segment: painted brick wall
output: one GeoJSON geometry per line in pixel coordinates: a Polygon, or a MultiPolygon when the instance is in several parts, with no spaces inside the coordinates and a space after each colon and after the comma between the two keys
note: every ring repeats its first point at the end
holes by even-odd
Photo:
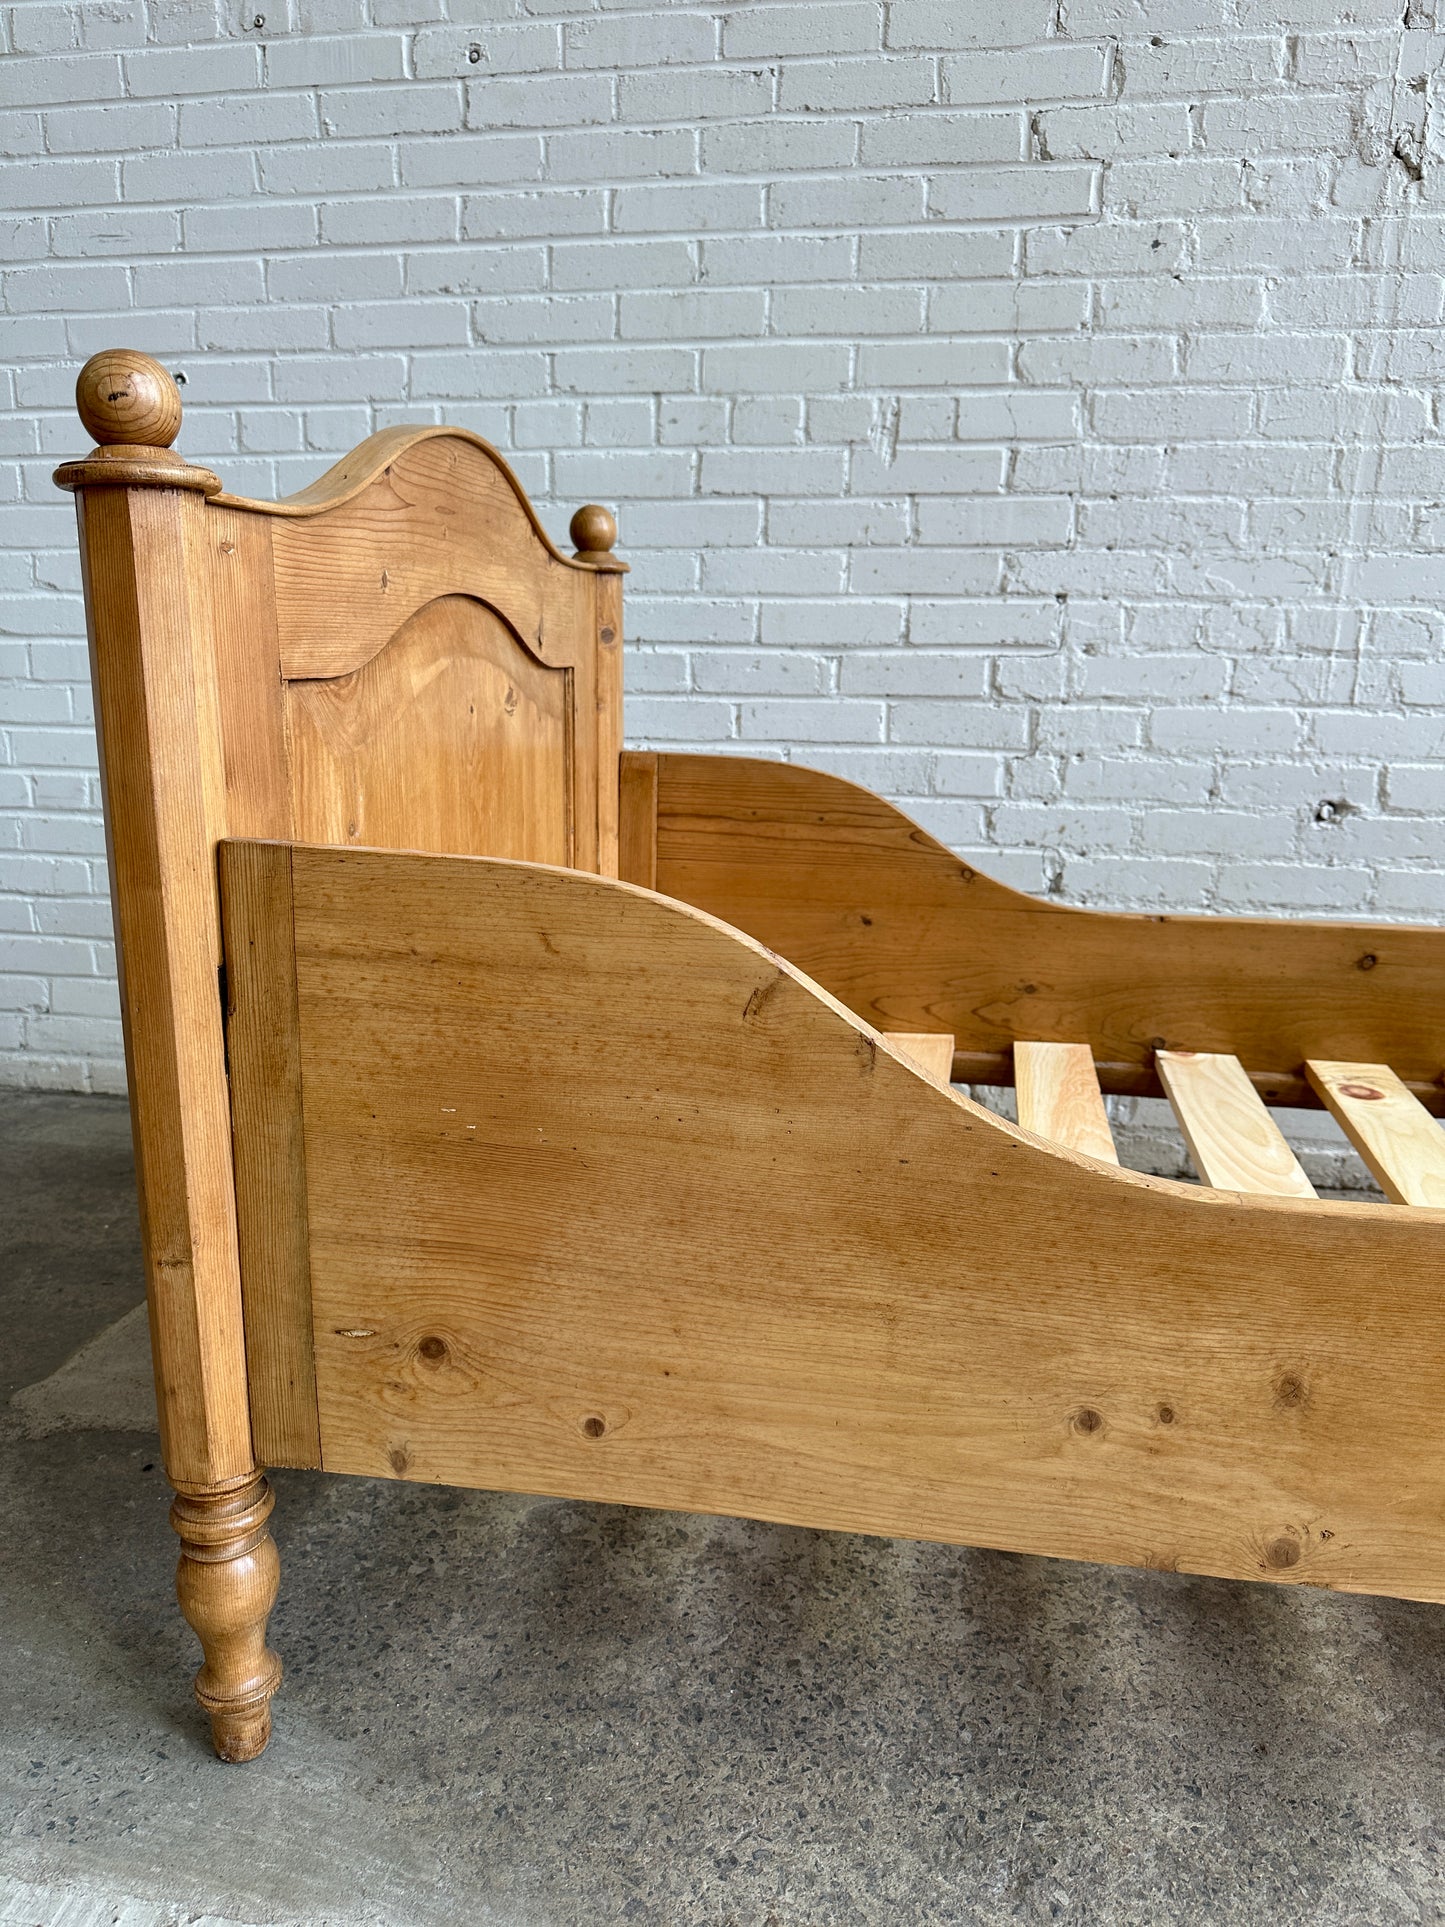
{"type": "Polygon", "coordinates": [[[378,424],[445,418],[480,429],[512,457],[557,535],[580,500],[615,503],[631,562],[630,740],[798,758],[872,783],[995,874],[1078,903],[1434,918],[1445,911],[1445,676],[1439,594],[1445,583],[1445,371],[1435,94],[1444,43],[1423,0],[768,0],[729,6],[514,0],[23,0],[4,9],[0,426],[0,1078],[81,1088],[119,1085],[120,1051],[72,518],[49,470],[81,445],[70,397],[77,361],[106,344],[148,348],[186,376],[185,450],[249,493],[294,489],[378,424]]]}

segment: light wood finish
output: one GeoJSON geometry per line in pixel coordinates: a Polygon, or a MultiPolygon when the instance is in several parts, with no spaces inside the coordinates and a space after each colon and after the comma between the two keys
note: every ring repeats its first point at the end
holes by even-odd
{"type": "Polygon", "coordinates": [[[591,504],[572,519],[573,557],[551,544],[507,465],[476,436],[435,427],[385,430],[287,502],[246,502],[174,452],[180,398],[163,368],[119,350],[83,370],[78,399],[98,447],[57,474],[79,502],[159,1406],[182,1549],[177,1594],[204,1647],[197,1690],[224,1758],[252,1758],[265,1743],[279,1666],[265,1639],[278,1573],[257,1449],[276,1463],[704,1511],[1445,1600],[1442,1212],[1239,1195],[1138,1177],[1015,1129],[946,1087],[1052,1045],[1091,1051],[1109,1088],[1158,1089],[1155,1053],[1182,1044],[1241,1055],[1243,1087],[1295,1102],[1306,1058],[1391,1062],[1430,1103],[1445,1103],[1437,1051],[1442,932],[1101,916],[1034,902],[987,881],[875,796],[788,765],[620,753],[622,598],[612,516],[591,504]]]}
{"type": "MultiPolygon", "coordinates": [[[[506,463],[474,435],[431,427],[389,430],[371,439],[311,488],[279,504],[239,499],[171,447],[183,419],[175,381],[150,358],[122,349],[92,358],[78,380],[77,405],[98,446],[55,476],[76,493],[98,716],[160,1421],[167,1472],[187,1503],[206,1509],[257,1477],[252,1435],[276,1459],[314,1463],[316,1424],[304,1319],[306,1236],[294,1018],[267,1036],[247,1026],[247,982],[257,975],[285,1008],[290,948],[269,942],[285,925],[281,875],[259,880],[233,1044],[250,1097],[234,1171],[222,1012],[216,847],[224,835],[375,839],[407,846],[549,857],[614,874],[617,860],[623,564],[609,552],[616,524],[596,506],[578,516],[588,554],[567,558],[550,542],[506,463]]],[[[237,1623],[218,1636],[227,1652],[255,1647],[256,1563],[275,1559],[257,1544],[221,1553],[182,1587],[198,1613],[237,1623]]],[[[220,1708],[233,1755],[260,1731],[259,1716],[220,1708]]]]}
{"type": "Polygon", "coordinates": [[[433,600],[408,620],[383,652],[354,673],[323,681],[292,681],[286,685],[296,836],[307,841],[452,852],[477,852],[563,864],[573,862],[570,671],[538,663],[486,606],[461,596],[433,600]]]}
{"type": "Polygon", "coordinates": [[[464,431],[422,428],[382,432],[348,458],[339,486],[329,490],[323,482],[282,504],[245,503],[246,508],[275,516],[276,598],[283,675],[316,678],[350,673],[376,654],[407,619],[440,594],[468,594],[503,613],[527,647],[543,661],[563,661],[576,650],[580,636],[591,650],[597,562],[565,558],[546,540],[511,470],[488,444],[464,431]]]}
{"type": "Polygon", "coordinates": [[[665,753],[658,756],[657,888],[742,928],[804,969],[835,996],[881,1029],[951,1030],[957,1038],[955,1081],[1009,1083],[1016,1041],[1088,1042],[1105,1090],[1160,1095],[1154,1052],[1187,1047],[1237,1055],[1267,1103],[1318,1105],[1302,1071],[1307,1055],[1389,1062],[1432,1111],[1445,1109],[1440,1073],[1440,987],[1445,978],[1445,930],[1404,927],[1103,913],[1028,898],[978,873],[890,803],[844,780],[793,765],[734,757],[665,753]]]}
{"type": "MultiPolygon", "coordinates": [[[[169,451],[122,442],[60,469],[56,479],[98,501],[100,489],[156,487],[214,496],[193,523],[187,590],[211,640],[207,666],[221,723],[216,789],[234,829],[249,835],[346,836],[360,799],[366,835],[407,846],[492,854],[502,833],[504,853],[557,855],[556,822],[567,821],[566,861],[615,875],[621,740],[622,561],[601,548],[570,559],[550,544],[510,469],[483,441],[464,432],[420,426],[375,435],[311,488],[278,503],[217,494],[219,481],[169,451]],[[552,771],[546,832],[517,836],[524,808],[511,800],[519,769],[535,786],[552,771]],[[509,689],[540,706],[550,738],[525,744],[526,715],[503,728],[509,689]]],[[[592,541],[616,530],[609,513],[592,504],[576,519],[592,541]]],[[[144,357],[126,356],[152,390],[170,379],[144,357]]],[[[120,411],[119,433],[141,403],[131,398],[120,411]]]]}
{"type": "Polygon", "coordinates": [[[577,560],[592,563],[612,563],[611,553],[617,540],[617,524],[611,512],[601,505],[589,504],[582,507],[572,517],[569,529],[577,560]]]}
{"type": "Polygon", "coordinates": [[[301,1126],[300,1053],[294,971],[290,849],[285,844],[245,842],[220,846],[228,995],[227,1045],[231,1070],[235,1178],[251,1421],[256,1454],[262,1463],[317,1467],[321,1464],[312,1326],[304,1140],[301,1126]]]}
{"type": "Polygon", "coordinates": [[[1021,1042],[1014,1046],[1014,1076],[1020,1127],[1083,1154],[1115,1164],[1119,1163],[1091,1052],[1086,1044],[1021,1042]]]}
{"type": "Polygon", "coordinates": [[[1306,1067],[1309,1078],[1388,1197],[1398,1204],[1445,1207],[1445,1133],[1388,1066],[1373,1063],[1311,1060],[1306,1067]]]}
{"type": "Polygon", "coordinates": [[[623,751],[620,762],[619,876],[623,880],[650,889],[656,888],[656,825],[657,757],[653,752],[623,751]]]}
{"type": "MultiPolygon", "coordinates": [[[[171,1478],[205,1485],[253,1473],[218,972],[221,958],[214,846],[226,828],[218,703],[197,561],[208,506],[199,491],[133,480],[131,486],[81,484],[77,491],[122,992],[128,1072],[162,1443],[171,1478]]],[[[117,394],[115,434],[129,435],[137,418],[169,424],[179,416],[156,400],[170,377],[147,364],[148,395],[137,403],[113,366],[101,385],[81,375],[91,432],[107,429],[104,394],[117,394]]]]}
{"type": "Polygon", "coordinates": [[[615,875],[621,712],[621,563],[608,556],[567,559],[546,540],[511,470],[479,437],[420,428],[376,436],[313,488],[283,504],[244,504],[250,515],[269,517],[274,576],[274,618],[290,731],[295,835],[477,854],[539,855],[615,875]],[[545,827],[536,827],[543,783],[551,787],[545,827]],[[555,841],[559,814],[566,824],[564,844],[555,841]]]}
{"type": "Polygon", "coordinates": [[[267,1479],[257,1474],[223,1488],[179,1488],[171,1513],[172,1525],[182,1540],[175,1587],[182,1613],[202,1643],[203,1664],[195,1679],[195,1696],[210,1718],[214,1748],[221,1759],[236,1762],[250,1761],[263,1751],[270,1736],[270,1701],[281,1680],[281,1663],[266,1644],[267,1622],[279,1588],[279,1562],[267,1525],[275,1501],[267,1479]]]}
{"type": "Polygon", "coordinates": [[[906,1056],[934,1080],[946,1086],[950,1081],[954,1052],[954,1041],[951,1036],[938,1033],[884,1032],[886,1043],[906,1056]]]}
{"type": "Polygon", "coordinates": [[[1226,1194],[1107,1168],[1039,1142],[903,1065],[827,994],[740,934],[666,898],[565,871],[403,854],[297,849],[292,864],[323,1459],[328,1469],[702,1511],[1445,1600],[1445,1467],[1435,1446],[1445,1409],[1445,1308],[1437,1262],[1445,1214],[1226,1194]],[[1362,1279],[1389,1279],[1361,1316],[1362,1279]]]}
{"type": "Polygon", "coordinates": [[[1317,1194],[1236,1057],[1217,1053],[1160,1051],[1157,1056],[1159,1074],[1195,1164],[1205,1183],[1223,1189],[1263,1195],[1312,1198],[1317,1194]]]}
{"type": "Polygon", "coordinates": [[[175,380],[147,357],[130,350],[112,350],[93,356],[81,371],[76,388],[77,411],[83,425],[99,445],[117,448],[139,446],[151,457],[157,449],[170,449],[180,433],[183,407],[175,380]]]}
{"type": "Polygon", "coordinates": [[[608,573],[594,555],[594,615],[596,647],[593,699],[597,745],[595,772],[595,798],[597,829],[597,871],[614,878],[618,872],[618,846],[620,831],[619,771],[622,746],[623,690],[623,591],[621,573],[628,565],[620,564],[608,573]]]}

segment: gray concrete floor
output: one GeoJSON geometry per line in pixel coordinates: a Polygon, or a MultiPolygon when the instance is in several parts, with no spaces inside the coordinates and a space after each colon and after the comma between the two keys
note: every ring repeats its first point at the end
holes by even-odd
{"type": "Polygon", "coordinates": [[[287,1666],[272,1749],[251,1767],[215,1763],[188,1688],[197,1654],[170,1597],[174,1550],[144,1381],[137,1234],[125,1111],[109,1100],[0,1093],[0,1624],[0,1921],[18,1927],[177,1927],[181,1921],[562,1927],[613,1920],[674,1927],[860,1927],[979,1922],[1431,1922],[1445,1919],[1445,1612],[1424,1606],[600,1507],[299,1474],[277,1477],[283,1588],[272,1631],[287,1666]]]}

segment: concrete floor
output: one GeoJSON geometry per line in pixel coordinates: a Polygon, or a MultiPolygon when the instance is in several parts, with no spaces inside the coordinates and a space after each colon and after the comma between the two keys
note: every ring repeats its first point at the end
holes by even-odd
{"type": "Polygon", "coordinates": [[[0,1094],[0,1624],[0,1921],[20,1927],[176,1927],[183,1922],[569,1927],[612,1920],[677,1927],[887,1927],[984,1922],[1392,1923],[1445,1921],[1445,1613],[1429,1607],[744,1524],[301,1474],[277,1478],[283,1586],[272,1634],[288,1668],[271,1751],[247,1768],[215,1763],[188,1688],[197,1654],[169,1594],[175,1554],[145,1388],[136,1225],[125,1113],[113,1100],[0,1094]]]}

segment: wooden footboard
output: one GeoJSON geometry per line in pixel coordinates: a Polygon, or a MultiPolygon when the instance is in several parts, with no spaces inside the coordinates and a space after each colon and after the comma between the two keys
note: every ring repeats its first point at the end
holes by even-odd
{"type": "Polygon", "coordinates": [[[1136,1175],[1038,1142],[948,1090],[791,965],[706,914],[621,883],[523,863],[235,842],[221,847],[244,1304],[258,1455],[270,1462],[713,1513],[1445,1600],[1445,1305],[1439,1259],[1445,1211],[1232,1196],[1136,1175]]]}

